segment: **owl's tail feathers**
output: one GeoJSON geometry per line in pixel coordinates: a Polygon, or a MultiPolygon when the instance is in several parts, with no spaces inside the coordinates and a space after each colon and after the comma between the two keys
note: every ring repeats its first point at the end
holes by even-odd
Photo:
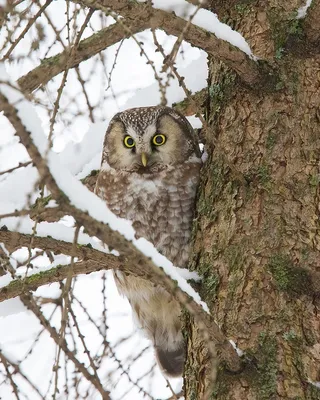
{"type": "Polygon", "coordinates": [[[185,357],[185,353],[184,346],[182,346],[177,349],[173,350],[169,350],[164,348],[156,348],[156,357],[161,368],[165,375],[172,377],[178,377],[182,375],[184,367],[185,357]]]}

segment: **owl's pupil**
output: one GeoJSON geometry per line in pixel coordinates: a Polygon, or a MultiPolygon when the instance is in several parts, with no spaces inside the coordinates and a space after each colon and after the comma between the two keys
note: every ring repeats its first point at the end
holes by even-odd
{"type": "Polygon", "coordinates": [[[135,143],[134,142],[132,138],[128,138],[127,141],[127,145],[131,146],[135,143]]]}
{"type": "Polygon", "coordinates": [[[163,140],[161,136],[157,136],[155,139],[156,143],[158,144],[162,144],[163,140]]]}

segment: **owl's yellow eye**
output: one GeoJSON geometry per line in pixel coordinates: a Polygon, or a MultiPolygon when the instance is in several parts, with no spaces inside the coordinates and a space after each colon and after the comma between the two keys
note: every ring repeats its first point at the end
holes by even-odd
{"type": "Polygon", "coordinates": [[[157,146],[163,145],[166,141],[166,136],[162,134],[158,134],[154,136],[152,140],[152,143],[157,146]]]}
{"type": "Polygon", "coordinates": [[[127,135],[126,137],[125,135],[124,142],[125,147],[129,148],[133,148],[135,146],[135,142],[133,138],[131,136],[127,135]]]}

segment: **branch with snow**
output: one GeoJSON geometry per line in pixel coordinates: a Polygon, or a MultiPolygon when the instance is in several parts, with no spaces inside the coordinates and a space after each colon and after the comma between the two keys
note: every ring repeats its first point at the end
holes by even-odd
{"type": "MultiPolygon", "coordinates": [[[[49,233],[54,234],[54,230],[59,231],[58,236],[71,236],[75,228],[57,227],[50,232],[47,225],[53,225],[51,224],[41,223],[38,227],[39,233],[43,232],[48,233],[48,236],[35,236],[31,237],[31,235],[7,230],[7,226],[0,229],[0,243],[4,243],[8,252],[11,253],[23,247],[28,247],[32,239],[32,246],[54,254],[63,254],[69,256],[76,257],[77,261],[74,265],[72,273],[73,277],[83,274],[88,274],[96,271],[113,269],[120,270],[125,273],[144,278],[146,273],[139,265],[135,266],[130,260],[117,256],[116,252],[110,253],[108,249],[94,242],[88,235],[84,234],[79,235],[78,245],[75,247],[70,240],[69,242],[52,237],[49,233]],[[62,232],[68,230],[69,235],[62,232]],[[41,225],[46,225],[43,230],[41,225]]],[[[18,296],[30,290],[34,290],[43,285],[61,281],[67,277],[69,270],[69,265],[57,265],[47,269],[41,269],[31,270],[27,277],[21,277],[16,273],[17,279],[13,279],[7,283],[4,287],[0,288],[0,302],[18,296]]],[[[185,279],[191,279],[198,280],[197,274],[184,269],[176,268],[185,279]]]]}
{"type": "Polygon", "coordinates": [[[300,19],[305,18],[307,12],[312,2],[312,0],[307,0],[305,5],[301,7],[297,10],[297,19],[300,19]]]}
{"type": "MultiPolygon", "coordinates": [[[[170,5],[170,10],[174,11],[176,15],[159,8],[151,8],[141,4],[132,4],[128,7],[122,7],[117,4],[107,8],[99,1],[79,1],[86,5],[110,13],[111,11],[120,12],[125,18],[109,27],[105,28],[80,42],[77,49],[74,53],[74,58],[68,68],[75,68],[79,63],[88,59],[125,38],[149,28],[164,30],[169,35],[179,36],[186,26],[186,22],[183,18],[185,6],[189,6],[188,14],[193,13],[195,7],[180,1],[170,5]],[[131,27],[126,30],[127,25],[131,27]]],[[[242,36],[225,24],[219,22],[215,15],[204,9],[200,9],[182,38],[194,46],[204,50],[209,54],[224,61],[227,65],[237,73],[244,82],[250,85],[254,85],[261,80],[259,68],[255,61],[248,45],[242,36]]],[[[44,85],[55,76],[64,71],[66,67],[68,58],[73,49],[72,47],[56,55],[42,61],[40,65],[22,77],[18,81],[19,85],[23,91],[30,92],[44,85]]],[[[160,7],[161,3],[155,4],[160,7]]]]}
{"type": "MultiPolygon", "coordinates": [[[[130,263],[125,263],[123,259],[107,252],[103,252],[93,248],[90,241],[86,244],[78,244],[75,248],[70,241],[68,242],[51,237],[32,236],[32,246],[55,254],[64,254],[70,256],[77,257],[78,261],[74,263],[72,274],[74,277],[81,274],[87,274],[104,269],[121,269],[128,273],[134,273],[134,269],[132,268],[130,263]]],[[[49,283],[58,282],[66,279],[70,270],[69,265],[58,265],[46,270],[31,270],[27,277],[19,276],[19,271],[17,270],[15,275],[17,279],[12,279],[6,285],[0,289],[0,302],[12,298],[16,297],[31,290],[35,290],[39,287],[49,283]]],[[[29,247],[31,240],[31,235],[0,229],[0,242],[4,243],[7,250],[11,253],[22,247],[29,247]]],[[[70,228],[70,232],[75,230],[70,228]]]]}
{"type": "MultiPolygon", "coordinates": [[[[256,62],[246,41],[239,33],[234,31],[228,26],[219,22],[215,15],[206,10],[201,9],[197,14],[184,35],[184,40],[196,47],[202,49],[212,56],[219,59],[238,74],[242,81],[248,85],[253,86],[264,83],[265,73],[256,62]]],[[[128,35],[132,35],[132,27],[138,22],[144,24],[153,29],[160,29],[164,31],[169,35],[179,36],[184,29],[188,20],[189,15],[194,13],[195,6],[181,0],[178,0],[163,7],[161,0],[156,2],[155,7],[153,7],[148,3],[144,3],[121,1],[113,2],[107,6],[100,0],[73,0],[73,2],[95,9],[103,11],[108,15],[116,16],[115,13],[120,15],[125,18],[125,21],[130,23],[130,28],[119,20],[128,35]]]]}
{"type": "MultiPolygon", "coordinates": [[[[241,365],[240,359],[229,342],[222,333],[217,325],[209,314],[206,304],[202,302],[199,296],[173,266],[171,262],[157,252],[153,245],[142,238],[135,240],[135,233],[129,221],[119,219],[106,207],[105,203],[86,188],[65,168],[60,164],[56,156],[52,151],[47,149],[47,144],[41,128],[41,124],[30,103],[24,99],[19,90],[13,88],[13,84],[7,78],[11,85],[1,84],[0,105],[4,111],[5,115],[11,123],[37,169],[41,180],[47,187],[55,201],[63,207],[67,214],[73,216],[77,224],[84,227],[90,236],[94,236],[120,253],[120,257],[128,263],[129,259],[136,268],[140,270],[144,277],[157,285],[159,284],[168,290],[193,316],[212,355],[215,354],[212,342],[216,344],[218,352],[228,365],[230,369],[236,371],[240,369],[241,365]],[[43,156],[47,155],[47,161],[43,156]]],[[[7,77],[4,66],[0,64],[0,72],[1,76],[7,77]]]]}

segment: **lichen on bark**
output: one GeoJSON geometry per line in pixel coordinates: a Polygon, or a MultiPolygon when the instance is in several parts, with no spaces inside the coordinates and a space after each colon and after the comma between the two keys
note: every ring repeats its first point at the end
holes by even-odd
{"type": "MultiPolygon", "coordinates": [[[[197,206],[191,267],[204,276],[200,292],[227,338],[232,340],[244,351],[247,362],[245,370],[231,377],[220,364],[212,399],[251,399],[320,399],[320,390],[309,383],[320,381],[320,352],[319,289],[318,285],[320,268],[319,170],[320,152],[318,105],[320,101],[319,85],[316,77],[320,69],[320,57],[318,52],[311,57],[297,56],[286,44],[294,36],[301,37],[303,25],[295,19],[297,9],[303,4],[297,0],[285,2],[275,0],[262,7],[259,1],[236,3],[231,1],[212,3],[212,8],[220,11],[220,18],[224,17],[245,36],[256,55],[270,62],[278,78],[277,85],[270,85],[270,90],[244,87],[237,79],[230,80],[231,71],[212,58],[209,70],[206,143],[209,158],[203,168],[197,206]],[[234,170],[244,177],[242,181],[234,174],[234,170]]],[[[206,370],[211,364],[204,356],[203,346],[190,319],[187,325],[190,334],[188,350],[188,381],[185,399],[202,398],[206,388],[206,370]],[[191,371],[202,371],[193,378],[191,371]]]]}

